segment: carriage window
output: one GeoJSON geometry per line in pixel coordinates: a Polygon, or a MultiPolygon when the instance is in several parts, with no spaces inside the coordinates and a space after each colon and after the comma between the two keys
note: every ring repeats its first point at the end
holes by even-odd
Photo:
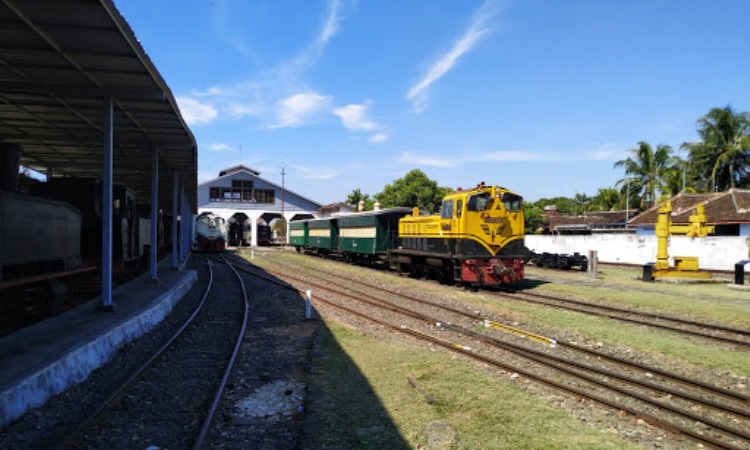
{"type": "Polygon", "coordinates": [[[448,219],[452,218],[453,212],[454,203],[453,200],[447,200],[443,202],[442,207],[442,212],[441,217],[444,219],[448,219]]]}
{"type": "Polygon", "coordinates": [[[486,193],[483,193],[470,196],[467,202],[467,209],[470,211],[485,211],[488,207],[490,198],[490,194],[486,193]]]}
{"type": "Polygon", "coordinates": [[[510,212],[519,212],[522,207],[522,197],[517,195],[506,192],[502,194],[501,199],[504,205],[506,210],[510,212]]]}

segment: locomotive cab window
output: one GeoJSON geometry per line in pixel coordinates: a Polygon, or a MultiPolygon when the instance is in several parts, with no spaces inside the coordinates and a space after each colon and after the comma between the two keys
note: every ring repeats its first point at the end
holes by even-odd
{"type": "Polygon", "coordinates": [[[484,211],[488,209],[491,197],[489,193],[483,193],[479,194],[472,195],[468,198],[467,205],[467,209],[470,211],[484,211]]]}
{"type": "Polygon", "coordinates": [[[460,199],[456,202],[456,214],[457,218],[461,218],[463,206],[463,201],[464,200],[460,199]]]}
{"type": "Polygon", "coordinates": [[[444,219],[448,219],[452,218],[453,214],[454,204],[453,200],[447,200],[443,202],[442,207],[442,212],[441,217],[444,219]]]}
{"type": "Polygon", "coordinates": [[[506,210],[510,212],[519,212],[522,207],[522,197],[515,194],[510,193],[506,192],[502,194],[501,199],[504,205],[506,210]]]}

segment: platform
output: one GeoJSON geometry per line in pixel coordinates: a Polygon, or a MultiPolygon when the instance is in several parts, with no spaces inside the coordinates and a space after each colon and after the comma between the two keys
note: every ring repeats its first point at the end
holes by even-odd
{"type": "Polygon", "coordinates": [[[100,296],[64,313],[0,338],[0,429],[28,411],[42,405],[51,397],[65,390],[68,386],[85,380],[92,371],[109,361],[120,348],[148,332],[166,316],[177,302],[184,297],[198,277],[194,271],[173,269],[170,254],[158,264],[158,281],[151,280],[148,272],[136,279],[115,288],[112,293],[113,312],[98,312],[96,306],[102,304],[100,296]]]}

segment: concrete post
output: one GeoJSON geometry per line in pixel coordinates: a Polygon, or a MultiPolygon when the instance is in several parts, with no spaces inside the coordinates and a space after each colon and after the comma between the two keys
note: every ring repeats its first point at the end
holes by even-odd
{"type": "Polygon", "coordinates": [[[588,273],[589,277],[594,278],[598,277],[598,252],[595,250],[588,250],[588,273]]]}

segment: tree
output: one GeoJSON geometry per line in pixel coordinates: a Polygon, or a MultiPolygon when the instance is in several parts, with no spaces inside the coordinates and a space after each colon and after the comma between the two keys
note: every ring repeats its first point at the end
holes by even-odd
{"type": "Polygon", "coordinates": [[[600,188],[589,204],[587,210],[590,211],[609,211],[613,210],[618,206],[621,197],[620,192],[613,188],[600,188]]]}
{"type": "Polygon", "coordinates": [[[272,230],[277,237],[281,239],[282,242],[286,242],[286,236],[287,224],[285,218],[279,218],[272,222],[272,230]]]}
{"type": "Polygon", "coordinates": [[[639,205],[644,209],[654,205],[656,200],[656,189],[661,190],[662,182],[665,172],[670,166],[672,150],[670,146],[659,144],[654,152],[650,145],[644,141],[639,141],[638,147],[630,149],[631,156],[614,164],[614,168],[625,167],[626,177],[618,181],[615,185],[622,188],[627,184],[637,193],[641,200],[639,205]]]}
{"type": "Polygon", "coordinates": [[[523,204],[525,224],[525,234],[539,234],[544,225],[545,218],[544,216],[543,207],[538,206],[538,204],[524,201],[523,204]]]}
{"type": "Polygon", "coordinates": [[[699,176],[704,186],[708,185],[710,180],[711,190],[724,190],[728,188],[733,188],[738,184],[746,184],[750,182],[749,166],[750,162],[750,113],[746,112],[740,113],[735,112],[729,105],[723,108],[713,108],[705,115],[698,120],[698,132],[703,142],[682,144],[688,150],[694,166],[704,169],[699,176]]]}
{"type": "Polygon", "coordinates": [[[363,194],[359,188],[356,188],[347,196],[346,203],[350,206],[357,210],[359,206],[359,203],[361,200],[365,202],[364,205],[364,210],[369,211],[373,209],[374,204],[374,200],[370,198],[369,194],[363,194]]]}
{"type": "Polygon", "coordinates": [[[443,187],[439,187],[436,181],[429,179],[425,173],[418,169],[414,169],[406,174],[404,177],[396,180],[391,184],[386,184],[382,192],[375,195],[375,199],[378,200],[383,208],[402,206],[411,207],[417,206],[422,210],[432,213],[439,211],[441,207],[443,198],[447,193],[453,192],[451,188],[443,187]]]}

